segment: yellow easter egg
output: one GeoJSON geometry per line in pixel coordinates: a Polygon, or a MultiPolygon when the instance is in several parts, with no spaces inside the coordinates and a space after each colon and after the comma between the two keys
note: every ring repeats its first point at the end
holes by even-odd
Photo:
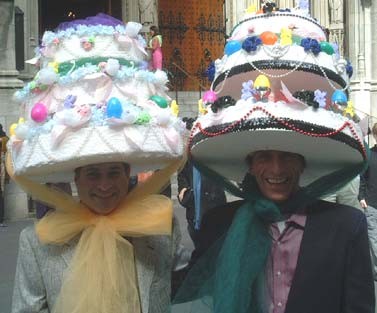
{"type": "Polygon", "coordinates": [[[15,134],[15,130],[18,125],[18,123],[15,123],[11,124],[11,125],[9,129],[10,136],[14,136],[15,134]]]}
{"type": "Polygon", "coordinates": [[[256,89],[261,88],[270,88],[270,81],[267,76],[263,75],[260,75],[255,79],[254,86],[256,89]]]}

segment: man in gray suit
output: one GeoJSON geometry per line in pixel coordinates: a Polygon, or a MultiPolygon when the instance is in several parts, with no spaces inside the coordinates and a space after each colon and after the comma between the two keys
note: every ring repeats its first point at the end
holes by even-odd
{"type": "MultiPolygon", "coordinates": [[[[164,235],[133,237],[131,231],[127,233],[126,238],[119,236],[114,246],[119,256],[124,256],[126,247],[122,246],[122,240],[133,246],[134,257],[132,259],[134,265],[129,279],[124,285],[111,281],[124,273],[124,269],[115,269],[114,263],[107,272],[105,261],[101,263],[100,256],[91,250],[90,234],[101,227],[92,224],[72,238],[63,242],[56,239],[46,243],[45,233],[46,228],[31,226],[21,232],[13,299],[12,313],[29,312],[68,312],[67,310],[78,312],[121,312],[164,313],[168,312],[170,303],[170,285],[174,254],[180,237],[179,229],[174,224],[172,237],[164,235]],[[96,271],[91,263],[98,261],[103,267],[96,271]],[[136,289],[136,298],[131,298],[129,291],[136,289]],[[80,248],[86,259],[80,258],[80,248]],[[132,287],[132,275],[137,277],[132,287]],[[113,290],[106,290],[109,285],[114,285],[113,290]],[[85,286],[85,281],[95,286],[85,286]],[[85,265],[75,267],[80,262],[85,265]]],[[[80,202],[87,207],[90,218],[112,217],[117,221],[123,217],[116,212],[127,197],[130,172],[130,165],[126,163],[111,162],[84,166],[75,170],[75,182],[80,202]]],[[[111,258],[112,245],[106,249],[112,241],[104,241],[95,248],[100,251],[102,243],[106,250],[102,259],[111,258]]],[[[53,217],[61,213],[57,210],[50,213],[39,222],[46,226],[50,223],[55,226],[53,217]]],[[[93,238],[96,242],[107,236],[106,232],[102,231],[99,236],[93,238]]],[[[60,219],[58,224],[68,225],[67,220],[60,219]]],[[[126,266],[124,260],[120,257],[121,265],[126,266]]],[[[55,227],[53,233],[61,231],[55,227]]],[[[63,215],[72,214],[67,211],[63,215]]]]}

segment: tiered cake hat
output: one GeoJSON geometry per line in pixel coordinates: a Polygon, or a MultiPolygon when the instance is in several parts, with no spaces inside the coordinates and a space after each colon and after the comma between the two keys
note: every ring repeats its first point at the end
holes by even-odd
{"type": "Polygon", "coordinates": [[[352,102],[348,100],[347,90],[352,70],[350,63],[340,56],[336,45],[327,41],[325,30],[308,13],[307,8],[277,10],[271,3],[263,11],[257,12],[250,6],[241,22],[235,26],[225,46],[225,55],[214,62],[215,75],[211,90],[205,92],[201,100],[208,112],[197,120],[192,129],[189,144],[189,148],[192,158],[229,179],[240,182],[247,170],[245,159],[248,154],[260,150],[278,150],[298,153],[305,157],[307,166],[302,176],[301,185],[306,186],[318,178],[349,166],[363,163],[367,157],[363,141],[363,134],[357,123],[359,119],[355,113],[352,102]]]}
{"type": "Polygon", "coordinates": [[[148,70],[147,55],[144,49],[146,43],[139,33],[142,25],[132,22],[125,23],[104,14],[99,14],[93,17],[60,24],[56,31],[48,31],[44,33],[41,46],[37,48],[35,58],[30,61],[39,67],[39,71],[33,80],[15,94],[15,98],[21,105],[21,117],[18,123],[11,126],[9,146],[15,175],[24,175],[41,182],[63,182],[72,180],[74,168],[93,163],[124,161],[130,163],[133,172],[156,169],[182,156],[184,148],[182,135],[185,130],[184,124],[177,116],[177,108],[169,105],[171,99],[167,94],[167,74],[159,70],[152,72],[148,70]]]}

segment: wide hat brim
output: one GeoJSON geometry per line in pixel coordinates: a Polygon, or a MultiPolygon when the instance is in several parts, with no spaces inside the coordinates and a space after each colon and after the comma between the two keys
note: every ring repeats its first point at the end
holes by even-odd
{"type": "Polygon", "coordinates": [[[51,144],[51,134],[43,134],[30,141],[18,142],[9,142],[8,151],[11,155],[11,160],[16,176],[25,176],[35,181],[46,183],[73,182],[75,169],[86,165],[111,162],[123,162],[131,165],[131,175],[163,168],[175,160],[183,158],[184,152],[184,136],[173,127],[133,126],[113,128],[103,127],[86,127],[67,134],[63,142],[56,147],[51,144]]]}
{"type": "MultiPolygon", "coordinates": [[[[314,136],[287,129],[275,121],[265,122],[245,121],[236,128],[216,136],[209,136],[204,134],[213,133],[214,129],[210,127],[192,137],[189,147],[192,158],[223,176],[238,183],[242,181],[248,170],[246,159],[247,155],[260,150],[276,150],[296,153],[305,157],[306,166],[300,181],[300,186],[304,187],[320,178],[343,168],[362,163],[366,157],[363,143],[356,137],[350,136],[343,132],[338,132],[328,137],[314,136]]],[[[336,132],[336,129],[326,129],[312,124],[306,126],[310,128],[311,132],[324,133],[336,132]]],[[[216,125],[216,130],[225,129],[228,125],[216,125]]],[[[301,123],[301,127],[305,129],[305,124],[297,121],[296,125],[301,123]]],[[[289,121],[294,126],[295,121],[289,121]]]]}

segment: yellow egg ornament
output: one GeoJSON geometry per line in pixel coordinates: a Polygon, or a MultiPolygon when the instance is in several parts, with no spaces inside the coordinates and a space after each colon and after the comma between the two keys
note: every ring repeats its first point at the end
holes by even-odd
{"type": "Polygon", "coordinates": [[[259,94],[259,95],[261,99],[259,100],[265,100],[265,98],[267,95],[271,90],[271,86],[270,81],[268,77],[264,75],[259,75],[254,82],[254,87],[259,94]]]}
{"type": "Polygon", "coordinates": [[[48,65],[50,67],[57,73],[59,72],[59,63],[55,61],[56,62],[49,62],[48,65]]]}
{"type": "Polygon", "coordinates": [[[348,116],[347,115],[351,117],[351,118],[354,117],[355,113],[355,112],[354,108],[353,103],[352,101],[348,101],[347,103],[347,107],[344,109],[343,114],[344,116],[348,116]]]}
{"type": "Polygon", "coordinates": [[[271,85],[270,86],[270,81],[268,77],[262,74],[260,75],[258,75],[254,82],[254,87],[257,89],[269,89],[271,85]]]}
{"type": "Polygon", "coordinates": [[[207,112],[208,114],[208,112],[204,105],[203,106],[203,101],[201,98],[198,102],[198,109],[199,115],[205,115],[207,112]]]}
{"type": "Polygon", "coordinates": [[[15,130],[18,125],[18,123],[15,123],[11,124],[11,125],[9,129],[9,132],[10,136],[14,136],[15,134],[15,130]]]}
{"type": "Polygon", "coordinates": [[[250,13],[248,14],[256,13],[257,9],[256,5],[254,4],[250,5],[245,11],[245,13],[250,13]]]}
{"type": "Polygon", "coordinates": [[[283,46],[292,45],[292,30],[286,27],[284,27],[281,29],[280,38],[280,44],[283,46]]]}
{"type": "Polygon", "coordinates": [[[178,116],[179,112],[179,105],[178,105],[176,100],[172,100],[171,105],[170,103],[170,108],[172,112],[173,115],[178,116]]]}

